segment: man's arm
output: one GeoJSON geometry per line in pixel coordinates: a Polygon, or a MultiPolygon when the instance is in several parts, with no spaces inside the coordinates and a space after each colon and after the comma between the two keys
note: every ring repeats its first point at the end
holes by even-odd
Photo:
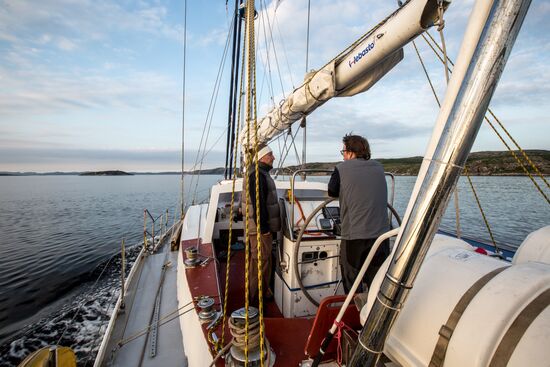
{"type": "Polygon", "coordinates": [[[337,170],[336,166],[331,176],[330,180],[328,184],[328,195],[331,197],[339,197],[340,185],[340,178],[338,168],[337,170]]]}

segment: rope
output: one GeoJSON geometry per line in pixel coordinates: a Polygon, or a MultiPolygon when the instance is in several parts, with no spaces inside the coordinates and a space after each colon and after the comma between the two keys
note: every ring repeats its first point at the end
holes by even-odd
{"type": "Polygon", "coordinates": [[[180,219],[184,220],[183,219],[184,215],[184,158],[185,136],[185,101],[186,79],[186,53],[187,15],[187,0],[184,0],[184,24],[183,47],[183,68],[182,72],[183,76],[182,89],[182,122],[181,151],[181,202],[180,219]]]}
{"type": "Polygon", "coordinates": [[[261,321],[257,320],[248,325],[248,329],[243,330],[242,325],[238,325],[231,317],[229,320],[229,328],[230,332],[233,337],[232,344],[241,349],[249,348],[252,349],[256,347],[259,343],[260,339],[260,330],[259,325],[261,321]]]}
{"type": "MultiPolygon", "coordinates": [[[[254,37],[254,0],[247,2],[247,21],[250,21],[249,36],[249,43],[250,47],[248,63],[249,63],[249,68],[248,72],[249,76],[248,82],[249,86],[248,93],[252,95],[252,103],[254,126],[255,186],[256,218],[256,229],[257,253],[258,259],[257,263],[258,285],[259,313],[259,322],[260,354],[260,365],[264,367],[264,358],[265,348],[264,341],[263,308],[263,291],[262,254],[261,221],[260,212],[259,189],[259,165],[258,158],[259,143],[258,134],[257,111],[256,88],[256,74],[255,55],[252,51],[255,40],[254,37]]],[[[247,324],[246,335],[248,340],[249,335],[247,324]]],[[[247,323],[248,325],[248,314],[247,316],[247,323]]],[[[248,344],[246,347],[248,353],[248,344]]],[[[248,362],[248,361],[245,362],[245,366],[248,362]]]]}
{"type": "MultiPolygon", "coordinates": [[[[283,95],[283,98],[286,98],[286,96],[283,84],[282,75],[281,73],[277,55],[276,48],[274,43],[273,34],[272,28],[268,12],[266,10],[266,17],[268,24],[269,31],[271,43],[273,48],[273,53],[274,55],[277,68],[278,75],[281,88],[281,91],[283,95]]],[[[253,68],[255,69],[255,64],[254,64],[253,68]]],[[[265,45],[268,47],[269,49],[269,45],[265,45]]],[[[255,70],[254,71],[254,75],[255,74],[255,70]]],[[[263,0],[261,0],[262,3],[263,0]]]]}
{"type": "MultiPolygon", "coordinates": [[[[550,204],[550,200],[525,166],[517,155],[506,142],[496,128],[485,115],[485,119],[498,137],[508,150],[540,193],[545,199],[548,204],[550,204]]],[[[488,112],[495,120],[521,153],[530,166],[537,174],[540,179],[550,188],[550,185],[544,176],[516,141],[507,130],[490,108],[488,108],[488,112]]],[[[432,44],[433,43],[441,53],[443,50],[434,39],[428,31],[421,35],[440,61],[444,62],[443,58],[439,54],[432,44]],[[430,38],[431,42],[426,38],[425,33],[430,38]]],[[[447,58],[450,65],[455,66],[451,59],[447,58]]],[[[450,72],[452,73],[451,69],[447,67],[450,72]]]]}
{"type": "MultiPolygon", "coordinates": [[[[244,201],[245,209],[245,330],[244,341],[245,367],[248,366],[248,341],[249,337],[248,333],[249,327],[249,270],[250,252],[249,229],[249,208],[248,201],[250,197],[249,192],[249,176],[248,176],[250,164],[250,151],[246,151],[246,174],[243,179],[245,184],[244,186],[245,202],[244,201]]],[[[252,42],[254,35],[254,0],[246,2],[246,19],[245,36],[247,41],[246,48],[248,56],[247,85],[247,94],[245,114],[245,119],[247,126],[247,147],[250,147],[250,104],[251,82],[251,65],[254,46],[252,42]]]]}
{"type": "Polygon", "coordinates": [[[488,231],[493,245],[495,249],[496,254],[500,256],[501,256],[501,253],[498,247],[492,232],[485,214],[480,202],[479,198],[474,188],[473,183],[466,167],[464,167],[464,171],[465,173],[471,188],[476,201],[481,213],[483,220],[488,231]]]}
{"type": "Polygon", "coordinates": [[[195,188],[192,201],[194,204],[196,199],[196,191],[198,187],[198,183],[200,178],[200,170],[202,167],[204,155],[213,118],[213,111],[215,107],[224,69],[223,66],[225,62],[228,51],[233,27],[231,27],[227,37],[225,46],[220,63],[216,80],[214,85],[214,89],[212,93],[206,118],[203,128],[198,151],[193,168],[199,166],[199,171],[196,177],[192,175],[189,189],[190,191],[193,184],[193,180],[196,180],[195,188]],[[202,149],[203,155],[199,163],[199,158],[202,149]],[[205,138],[205,132],[206,134],[206,141],[205,138]],[[204,149],[203,146],[203,140],[204,142],[204,149]]]}
{"type": "MultiPolygon", "coordinates": [[[[191,311],[195,310],[195,306],[181,313],[179,313],[180,310],[188,306],[194,302],[190,300],[190,302],[169,313],[161,318],[156,326],[161,326],[191,311]]],[[[151,323],[141,330],[124,339],[119,340],[117,344],[119,348],[140,337],[148,333],[153,325],[157,323],[151,323]]]]}
{"type": "MultiPolygon", "coordinates": [[[[239,144],[235,144],[234,149],[233,160],[232,186],[231,197],[231,203],[229,221],[229,231],[228,240],[227,257],[224,298],[224,303],[222,321],[222,332],[221,345],[225,345],[225,331],[227,315],[227,302],[229,294],[229,282],[230,280],[229,275],[231,254],[232,234],[232,227],[234,210],[235,196],[235,188],[237,172],[237,156],[239,144]]],[[[241,68],[241,79],[239,92],[239,96],[237,120],[237,127],[236,131],[238,135],[240,130],[241,114],[243,82],[244,80],[243,74],[244,68],[245,53],[243,49],[242,55],[241,68]]]]}
{"type": "Polygon", "coordinates": [[[528,162],[548,188],[550,188],[550,186],[549,182],[545,179],[544,175],[540,172],[536,165],[535,165],[524,151],[518,144],[505,128],[500,121],[495,115],[490,108],[488,110],[491,115],[510,139],[528,162]]]}
{"type": "Polygon", "coordinates": [[[289,75],[293,90],[295,88],[295,84],[293,79],[291,70],[287,55],[287,51],[286,49],[285,42],[281,33],[276,11],[276,9],[275,8],[274,17],[274,22],[276,27],[279,34],[279,38],[280,38],[283,50],[283,55],[284,55],[287,66],[288,75],[289,75]]]}
{"type": "MultiPolygon", "coordinates": [[[[518,156],[516,154],[511,148],[504,140],[503,138],[489,119],[485,116],[485,119],[509,151],[516,160],[526,174],[530,179],[540,193],[545,199],[548,204],[550,204],[550,200],[548,196],[544,193],[542,189],[538,184],[525,166],[520,160],[518,156]]],[[[542,179],[546,182],[546,180],[542,179]]]]}
{"type": "MultiPolygon", "coordinates": [[[[272,106],[274,107],[274,91],[272,77],[272,73],[269,54],[270,47],[269,43],[267,39],[267,33],[265,25],[265,21],[262,22],[262,27],[265,45],[266,45],[265,54],[266,52],[266,56],[265,63],[260,54],[260,57],[262,61],[264,72],[262,80],[262,84],[260,90],[260,98],[261,100],[263,89],[263,85],[266,78],[267,80],[268,88],[270,93],[272,106]]],[[[264,17],[264,12],[260,12],[262,21],[264,17]]]]}
{"type": "Polygon", "coordinates": [[[334,336],[337,342],[337,362],[338,366],[342,365],[343,358],[342,347],[342,330],[344,329],[348,330],[353,331],[353,329],[345,324],[343,321],[337,322],[335,319],[334,324],[338,327],[334,336]]]}
{"type": "MultiPolygon", "coordinates": [[[[289,127],[289,134],[288,134],[291,138],[291,142],[287,149],[283,157],[281,158],[280,163],[277,169],[277,171],[280,171],[281,170],[285,160],[289,153],[291,148],[292,148],[292,144],[294,144],[295,139],[299,131],[299,129],[297,129],[293,136],[289,127]]],[[[285,146],[283,149],[286,147],[286,143],[285,141],[285,146]]],[[[276,178],[278,176],[278,172],[277,174],[276,178]]],[[[298,164],[300,164],[299,161],[298,164]]]]}
{"type": "MultiPolygon", "coordinates": [[[[500,252],[493,235],[483,209],[479,200],[476,192],[468,172],[467,168],[465,166],[464,172],[467,177],[469,183],[477,203],[479,209],[483,219],[487,228],[496,253],[500,255],[500,252]]],[[[428,80],[437,103],[440,108],[440,103],[428,73],[425,67],[425,65],[419,52],[413,40],[413,45],[416,51],[418,57],[424,70],[426,76],[428,80]]],[[[458,202],[457,187],[455,187],[455,203],[457,226],[457,235],[459,238],[459,225],[458,202]]],[[[446,54],[444,54],[444,55],[446,59],[446,54]]]]}

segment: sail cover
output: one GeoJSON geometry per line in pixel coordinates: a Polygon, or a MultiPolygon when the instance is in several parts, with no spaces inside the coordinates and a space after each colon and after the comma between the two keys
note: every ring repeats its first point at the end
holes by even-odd
{"type": "MultiPolygon", "coordinates": [[[[352,96],[365,91],[371,87],[400,61],[403,59],[403,50],[399,49],[381,62],[360,79],[341,90],[336,90],[336,76],[335,67],[336,61],[334,60],[321,69],[307,74],[304,83],[293,91],[280,105],[275,107],[264,117],[258,121],[258,140],[260,144],[268,142],[283,132],[295,122],[308,115],[331,98],[336,97],[352,96]]],[[[240,135],[240,142],[245,148],[254,143],[253,131],[249,137],[246,125],[240,135]],[[251,143],[246,144],[248,138],[251,143]]]]}
{"type": "MultiPolygon", "coordinates": [[[[268,142],[283,132],[295,122],[308,115],[331,98],[342,96],[351,96],[366,91],[403,59],[403,46],[410,42],[425,30],[437,22],[439,15],[438,9],[440,5],[439,0],[409,0],[370,31],[363,37],[347,49],[338,57],[320,69],[306,75],[304,83],[290,94],[286,99],[276,106],[264,117],[258,121],[258,140],[260,144],[268,142]]],[[[255,141],[253,134],[249,134],[246,125],[239,137],[240,143],[245,149],[255,141]]],[[[448,0],[443,0],[442,6],[445,10],[448,5],[448,0]]],[[[253,127],[253,122],[249,122],[249,128],[253,127]]]]}

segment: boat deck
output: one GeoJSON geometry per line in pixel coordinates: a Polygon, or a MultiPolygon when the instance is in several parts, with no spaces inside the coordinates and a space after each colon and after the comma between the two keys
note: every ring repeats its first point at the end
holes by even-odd
{"type": "Polygon", "coordinates": [[[103,365],[108,366],[187,366],[187,359],[184,352],[181,332],[177,314],[178,305],[176,293],[176,276],[177,252],[171,252],[169,244],[165,244],[158,252],[152,255],[147,255],[147,261],[141,261],[129,285],[126,296],[125,309],[118,315],[107,350],[112,352],[105,356],[103,365]],[[153,324],[158,310],[159,326],[156,330],[152,329],[148,331],[148,326],[153,324]]]}
{"type": "MultiPolygon", "coordinates": [[[[276,366],[298,366],[306,357],[304,350],[313,322],[313,318],[284,318],[274,301],[264,301],[264,317],[266,336],[272,348],[276,354],[276,366]],[[293,340],[289,344],[289,338],[293,340]]],[[[227,261],[211,261],[207,265],[186,270],[188,285],[193,297],[199,297],[206,294],[211,295],[221,292],[222,296],[218,299],[223,299],[223,293],[225,289],[225,277],[227,266],[227,261]],[[218,281],[221,288],[216,287],[218,281]]],[[[244,287],[245,283],[244,276],[244,250],[239,251],[233,251],[229,262],[230,270],[227,311],[227,318],[234,310],[244,307],[244,287]]],[[[214,250],[212,244],[202,244],[198,245],[200,254],[205,257],[212,257],[214,250]]],[[[181,241],[183,249],[192,246],[197,246],[197,240],[181,241]]],[[[232,338],[227,327],[224,335],[226,342],[232,338]]],[[[220,337],[222,333],[221,322],[214,332],[220,337]]],[[[216,366],[224,366],[223,360],[219,360],[216,366]]],[[[208,333],[204,324],[203,330],[206,339],[208,333]]]]}

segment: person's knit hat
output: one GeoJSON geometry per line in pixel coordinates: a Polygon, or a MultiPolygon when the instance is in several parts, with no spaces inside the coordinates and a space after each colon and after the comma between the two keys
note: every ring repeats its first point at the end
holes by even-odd
{"type": "Polygon", "coordinates": [[[270,153],[272,153],[272,151],[270,147],[266,145],[261,149],[258,152],[258,160],[265,156],[266,155],[270,153]]]}

